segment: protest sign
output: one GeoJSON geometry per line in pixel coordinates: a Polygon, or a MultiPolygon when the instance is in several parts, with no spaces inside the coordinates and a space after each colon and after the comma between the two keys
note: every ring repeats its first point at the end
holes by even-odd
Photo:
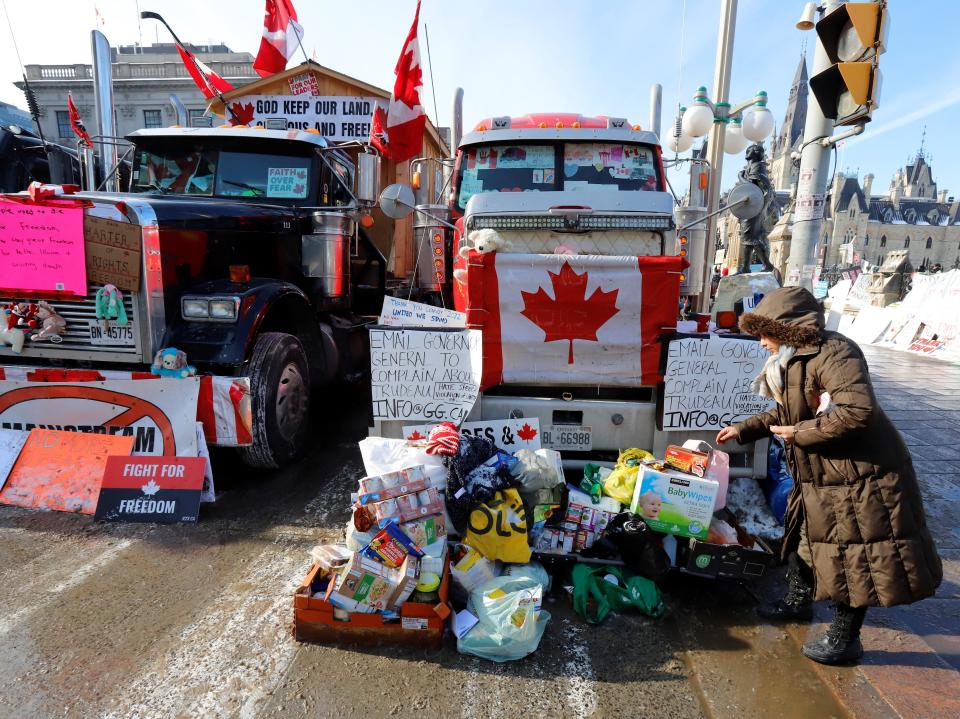
{"type": "Polygon", "coordinates": [[[139,291],[141,268],[141,246],[142,242],[141,229],[138,225],[91,216],[85,216],[83,220],[83,232],[85,240],[85,257],[87,278],[92,281],[102,284],[112,284],[123,290],[134,292],[139,291]]]}
{"type": "Polygon", "coordinates": [[[379,321],[379,325],[399,327],[439,327],[466,328],[466,315],[463,313],[390,296],[385,296],[379,321]]]}
{"type": "MultiPolygon", "coordinates": [[[[459,426],[461,434],[489,438],[499,449],[513,454],[521,449],[539,450],[542,446],[539,418],[533,417],[517,419],[466,422],[459,426]]],[[[403,436],[408,440],[417,441],[426,439],[435,424],[403,426],[403,436]]]]}
{"type": "Polygon", "coordinates": [[[83,211],[80,207],[48,206],[0,200],[0,288],[46,292],[67,292],[79,295],[87,295],[87,284],[83,224],[83,211]]]}
{"type": "MultiPolygon", "coordinates": [[[[247,125],[264,127],[267,119],[281,117],[286,120],[287,129],[303,130],[314,129],[327,139],[335,141],[347,141],[354,140],[365,141],[369,139],[373,113],[378,105],[386,109],[386,100],[373,97],[315,96],[304,93],[292,95],[256,95],[246,96],[229,106],[235,116],[243,117],[247,125]]],[[[304,87],[298,84],[296,90],[304,87]]]]}
{"type": "Polygon", "coordinates": [[[707,430],[720,429],[773,406],[773,401],[754,394],[751,388],[752,382],[763,366],[769,354],[754,340],[712,336],[708,338],[685,338],[672,340],[669,344],[664,379],[663,403],[660,415],[662,430],[707,430]]]}
{"type": "Polygon", "coordinates": [[[430,422],[451,421],[458,424],[466,418],[478,397],[482,363],[481,332],[476,330],[429,330],[376,327],[370,329],[371,376],[373,415],[376,420],[418,420],[430,422]]]}
{"type": "Polygon", "coordinates": [[[205,458],[196,457],[146,458],[112,457],[107,460],[94,519],[112,521],[173,523],[182,521],[196,522],[204,479],[205,458]]]}
{"type": "Polygon", "coordinates": [[[87,382],[36,382],[13,380],[0,380],[0,428],[22,430],[41,428],[134,438],[133,453],[137,455],[196,456],[198,452],[196,426],[200,377],[182,379],[114,380],[87,382]]]}
{"type": "Polygon", "coordinates": [[[11,471],[16,462],[27,439],[29,434],[28,432],[0,429],[0,490],[3,489],[11,471]]]}

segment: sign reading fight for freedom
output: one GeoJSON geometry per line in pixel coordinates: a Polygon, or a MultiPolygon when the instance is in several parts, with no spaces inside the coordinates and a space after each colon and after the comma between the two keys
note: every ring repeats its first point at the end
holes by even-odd
{"type": "Polygon", "coordinates": [[[710,430],[722,428],[769,409],[775,402],[752,393],[751,383],[763,366],[769,354],[755,340],[737,339],[712,336],[708,338],[687,338],[674,340],[669,343],[666,369],[664,373],[664,391],[662,413],[662,430],[710,430]]]}
{"type": "Polygon", "coordinates": [[[300,94],[287,96],[271,95],[250,95],[230,104],[231,113],[245,124],[253,126],[265,126],[267,118],[284,118],[288,129],[303,130],[314,129],[327,139],[335,141],[369,140],[372,116],[378,104],[386,108],[386,101],[376,97],[346,97],[300,94]]]}
{"type": "Polygon", "coordinates": [[[420,420],[432,423],[448,421],[459,423],[468,415],[478,396],[482,365],[482,332],[475,330],[444,331],[440,330],[378,328],[370,329],[371,374],[373,414],[376,420],[420,420]]]}
{"type": "Polygon", "coordinates": [[[203,485],[206,459],[198,457],[176,457],[148,458],[111,456],[107,461],[94,519],[111,521],[172,523],[181,521],[196,522],[203,485]]]}

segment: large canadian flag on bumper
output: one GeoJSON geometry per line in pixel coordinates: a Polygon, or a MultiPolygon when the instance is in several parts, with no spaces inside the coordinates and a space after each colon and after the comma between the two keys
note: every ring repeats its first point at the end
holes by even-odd
{"type": "Polygon", "coordinates": [[[483,388],[501,384],[633,386],[652,385],[659,381],[660,335],[675,330],[678,311],[680,273],[686,263],[681,257],[627,257],[505,254],[474,255],[468,262],[467,295],[468,326],[483,328],[483,388]]]}

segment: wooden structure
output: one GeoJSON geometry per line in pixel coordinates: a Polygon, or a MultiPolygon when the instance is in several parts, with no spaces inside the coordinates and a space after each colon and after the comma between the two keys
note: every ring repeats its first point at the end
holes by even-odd
{"type": "MultiPolygon", "coordinates": [[[[370,116],[358,113],[379,104],[386,106],[390,98],[390,92],[323,66],[311,60],[292,68],[239,87],[222,96],[232,112],[228,115],[220,98],[214,97],[208,103],[209,110],[238,124],[263,122],[263,116],[284,117],[298,129],[315,128],[335,141],[368,141],[370,116]],[[348,116],[343,113],[348,109],[359,114],[348,116]],[[342,102],[325,102],[336,98],[342,98],[342,102]],[[291,111],[297,111],[297,117],[291,116],[291,111]]],[[[388,218],[376,207],[373,212],[374,226],[368,231],[374,242],[388,259],[390,272],[394,278],[403,279],[413,273],[415,260],[412,217],[397,221],[388,218]]],[[[450,149],[428,117],[424,133],[421,157],[442,158],[450,155],[450,149]]],[[[411,184],[410,162],[395,163],[384,160],[382,167],[381,187],[396,182],[411,184]]]]}

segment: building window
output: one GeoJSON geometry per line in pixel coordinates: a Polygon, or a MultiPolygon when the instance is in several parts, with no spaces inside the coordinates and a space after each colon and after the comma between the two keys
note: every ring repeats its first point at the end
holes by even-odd
{"type": "Polygon", "coordinates": [[[885,249],[886,245],[887,239],[884,234],[880,239],[880,247],[885,249]]]}
{"type": "Polygon", "coordinates": [[[162,125],[161,110],[143,110],[144,122],[144,128],[148,129],[151,128],[160,128],[162,125]]]}
{"type": "Polygon", "coordinates": [[[73,136],[68,111],[56,111],[56,115],[59,137],[62,138],[70,138],[73,136]]]}
{"type": "Polygon", "coordinates": [[[866,235],[864,241],[864,247],[867,247],[869,244],[870,239],[869,235],[866,235]]]}
{"type": "Polygon", "coordinates": [[[905,248],[905,249],[910,247],[910,243],[911,241],[910,237],[907,237],[904,241],[903,247],[905,248]]]}
{"type": "Polygon", "coordinates": [[[926,249],[931,249],[933,241],[931,237],[928,237],[925,244],[926,249]]]}
{"type": "Polygon", "coordinates": [[[848,216],[852,219],[855,215],[855,208],[850,208],[848,212],[848,216]]]}

